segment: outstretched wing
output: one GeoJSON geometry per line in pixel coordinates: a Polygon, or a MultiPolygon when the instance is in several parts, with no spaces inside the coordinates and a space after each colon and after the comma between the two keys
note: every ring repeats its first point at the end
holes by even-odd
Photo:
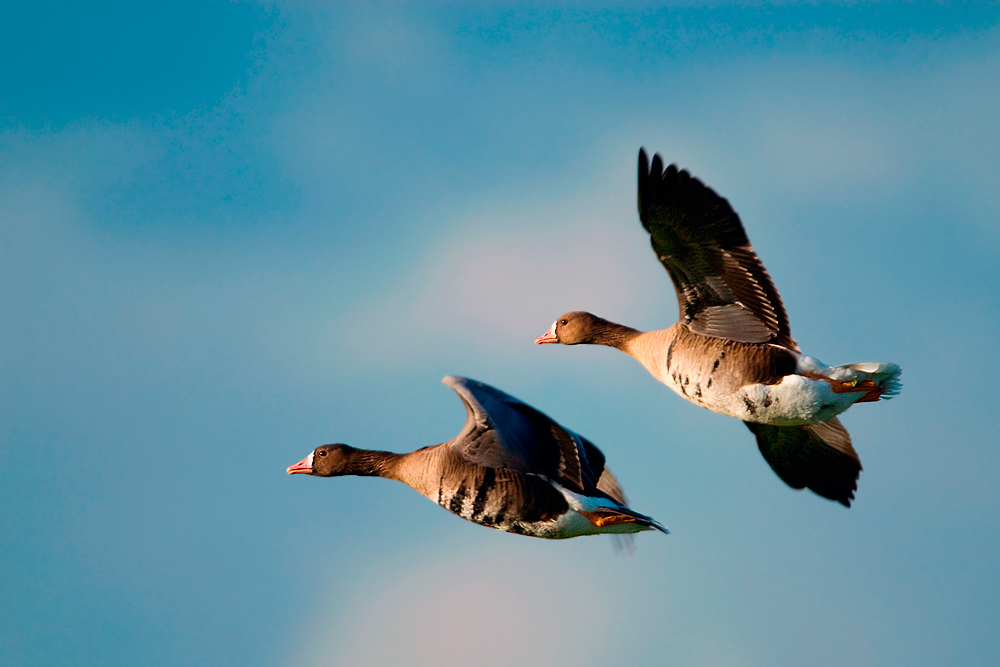
{"type": "Polygon", "coordinates": [[[604,456],[593,444],[560,425],[536,409],[489,385],[459,376],[447,376],[442,380],[459,395],[467,409],[466,423],[459,435],[448,444],[465,460],[489,467],[543,475],[558,482],[574,492],[593,495],[597,490],[620,502],[621,491],[613,477],[604,469],[604,456]]]}
{"type": "Polygon", "coordinates": [[[852,446],[849,434],[836,417],[824,423],[801,426],[777,426],[745,422],[748,427],[755,435],[762,455],[777,475],[790,486],[796,489],[807,488],[826,498],[837,501],[849,507],[857,487],[857,480],[862,469],[859,458],[852,446]]]}
{"type": "Polygon", "coordinates": [[[797,351],[797,345],[791,336],[787,316],[779,295],[768,274],[751,246],[738,216],[727,201],[690,174],[671,165],[664,170],[660,155],[655,155],[650,165],[645,149],[640,149],[638,166],[638,205],[641,223],[650,234],[653,249],[673,281],[678,297],[681,321],[696,333],[747,343],[776,343],[797,351]]]}

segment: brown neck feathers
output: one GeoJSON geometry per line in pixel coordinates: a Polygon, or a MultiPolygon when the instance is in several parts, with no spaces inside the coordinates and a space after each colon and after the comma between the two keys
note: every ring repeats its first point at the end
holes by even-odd
{"type": "Polygon", "coordinates": [[[394,453],[382,451],[359,449],[355,449],[345,463],[342,475],[392,477],[398,461],[401,455],[394,453]]]}
{"type": "Polygon", "coordinates": [[[609,346],[619,349],[623,349],[626,344],[641,333],[637,330],[627,326],[611,322],[602,318],[595,317],[594,321],[590,329],[589,343],[609,346]]]}

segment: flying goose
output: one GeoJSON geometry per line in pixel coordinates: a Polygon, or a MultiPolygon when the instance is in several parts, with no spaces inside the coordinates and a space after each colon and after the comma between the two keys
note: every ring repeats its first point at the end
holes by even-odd
{"type": "Polygon", "coordinates": [[[469,521],[508,532],[544,538],[559,539],[601,533],[631,533],[653,529],[668,532],[660,523],[627,507],[625,497],[616,479],[605,467],[605,456],[590,441],[563,427],[530,406],[489,385],[457,376],[447,376],[442,381],[459,395],[468,410],[465,425],[457,437],[445,443],[402,454],[353,448],[344,444],[321,445],[300,462],[287,468],[288,474],[306,474],[327,477],[345,475],[378,476],[403,482],[449,511],[469,521]]]}
{"type": "Polygon", "coordinates": [[[900,366],[888,363],[856,363],[830,367],[802,353],[790,333],[788,319],[777,290],[749,242],[739,218],[726,199],[674,164],[665,169],[658,153],[650,164],[644,149],[640,149],[638,169],[638,206],[641,223],[650,235],[653,249],[675,284],[681,319],[666,330],[643,332],[580,311],[563,314],[535,343],[596,344],[612,346],[637,359],[653,376],[686,399],[707,409],[743,420],[756,437],[761,454],[779,477],[793,488],[808,487],[816,493],[850,507],[862,465],[847,432],[836,416],[854,404],[892,397],[900,391],[900,366]]]}

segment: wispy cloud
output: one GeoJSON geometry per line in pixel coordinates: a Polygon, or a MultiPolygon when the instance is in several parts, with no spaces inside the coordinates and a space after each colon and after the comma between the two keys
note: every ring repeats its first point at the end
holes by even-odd
{"type": "Polygon", "coordinates": [[[544,201],[515,202],[488,211],[461,215],[411,265],[384,267],[391,275],[382,291],[339,312],[332,326],[349,347],[361,355],[355,361],[396,366],[407,363],[412,351],[471,346],[487,354],[509,350],[515,343],[530,351],[533,338],[543,332],[557,316],[569,310],[589,309],[611,318],[640,317],[640,311],[661,306],[669,312],[674,303],[670,286],[665,282],[651,290],[641,287],[645,278],[661,272],[628,205],[598,201],[586,195],[569,200],[559,197],[544,201]],[[380,343],[371,346],[373,333],[380,343]]]}
{"type": "Polygon", "coordinates": [[[476,540],[478,546],[456,545],[446,556],[403,563],[394,558],[381,559],[382,568],[362,567],[358,573],[372,578],[366,586],[346,585],[336,573],[321,582],[330,591],[324,597],[338,602],[333,606],[318,610],[302,640],[303,646],[291,665],[407,665],[420,666],[546,664],[599,664],[615,653],[615,641],[624,628],[618,627],[620,600],[611,587],[593,576],[593,567],[579,563],[579,550],[528,548],[515,536],[501,536],[505,540],[476,540]]]}

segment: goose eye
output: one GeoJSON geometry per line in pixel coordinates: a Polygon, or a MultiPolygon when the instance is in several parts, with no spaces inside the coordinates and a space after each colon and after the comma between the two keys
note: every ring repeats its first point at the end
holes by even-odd
{"type": "Polygon", "coordinates": [[[325,456],[327,455],[327,451],[325,450],[321,450],[319,453],[320,456],[325,456]]]}
{"type": "Polygon", "coordinates": [[[568,320],[564,318],[565,319],[561,319],[559,323],[564,326],[568,324],[568,320]]]}

